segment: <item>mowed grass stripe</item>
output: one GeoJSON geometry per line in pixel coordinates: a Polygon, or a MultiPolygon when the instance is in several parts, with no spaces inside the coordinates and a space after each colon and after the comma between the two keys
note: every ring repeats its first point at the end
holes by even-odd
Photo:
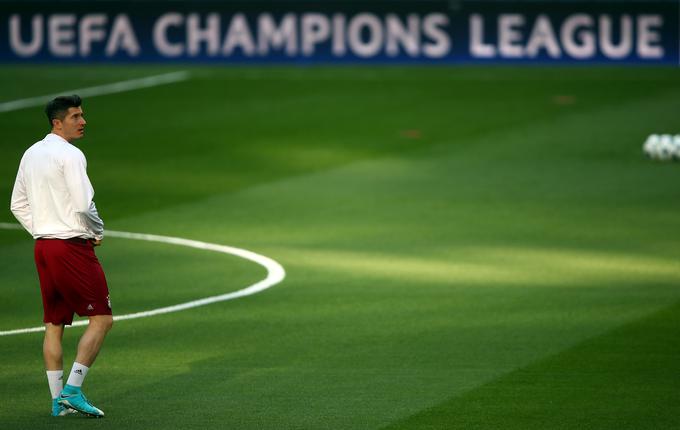
{"type": "MultiPolygon", "coordinates": [[[[674,123],[673,113],[678,107],[680,98],[669,94],[655,100],[645,99],[625,104],[614,103],[609,107],[582,114],[576,113],[503,132],[488,131],[487,135],[468,140],[464,151],[454,142],[442,142],[430,149],[358,162],[331,170],[281,179],[235,192],[230,191],[199,201],[199,206],[227,208],[231,217],[224,224],[225,234],[241,243],[291,243],[305,239],[305,244],[330,246],[319,251],[339,252],[365,246],[368,238],[377,250],[400,246],[403,237],[392,233],[399,230],[418,253],[454,246],[484,246],[527,245],[531,249],[533,241],[553,243],[557,252],[565,246],[577,252],[579,247],[606,252],[619,250],[624,255],[640,247],[646,253],[655,252],[660,259],[672,258],[678,251],[674,237],[667,234],[678,222],[674,214],[680,203],[677,187],[671,186],[680,174],[675,163],[658,163],[642,158],[640,136],[653,127],[671,127],[674,123]],[[623,125],[599,130],[616,119],[623,125]],[[314,228],[316,237],[305,233],[314,228]]],[[[182,224],[198,230],[203,238],[216,233],[210,224],[196,221],[194,202],[118,222],[125,228],[131,228],[141,221],[158,231],[182,224]]],[[[220,220],[221,211],[200,214],[202,219],[220,220]]]]}
{"type": "Polygon", "coordinates": [[[369,282],[381,283],[387,280],[403,280],[445,284],[457,284],[487,286],[492,285],[527,288],[531,287],[544,288],[555,286],[590,286],[593,281],[617,282],[622,281],[644,283],[654,280],[680,284],[680,266],[675,258],[650,257],[644,254],[631,255],[602,252],[594,252],[582,249],[531,248],[518,246],[482,246],[478,247],[463,247],[447,257],[439,255],[419,256],[393,252],[360,252],[317,250],[294,248],[278,250],[280,254],[289,256],[292,266],[302,270],[330,274],[350,273],[364,277],[369,282]]]}
{"type": "Polygon", "coordinates": [[[680,427],[680,404],[677,397],[680,389],[680,335],[680,301],[651,315],[613,330],[532,365],[522,368],[470,392],[454,398],[384,428],[388,430],[413,429],[547,429],[670,429],[680,427]]]}

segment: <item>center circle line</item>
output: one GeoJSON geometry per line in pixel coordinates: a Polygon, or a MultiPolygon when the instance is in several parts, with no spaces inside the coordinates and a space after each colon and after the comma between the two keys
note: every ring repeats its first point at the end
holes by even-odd
{"type": "MultiPolygon", "coordinates": [[[[218,302],[231,300],[252,295],[263,291],[283,281],[286,274],[282,265],[270,258],[245,249],[176,237],[119,231],[105,231],[106,237],[114,237],[135,240],[164,243],[217,252],[233,255],[256,263],[264,267],[267,271],[267,277],[245,288],[232,292],[203,298],[170,306],[122,315],[114,315],[114,321],[118,321],[148,317],[185,310],[218,302]]],[[[4,336],[45,331],[45,326],[4,331],[0,331],[0,336],[4,336]]],[[[22,229],[19,225],[7,223],[0,223],[0,229],[22,229]]],[[[73,321],[72,327],[87,325],[89,321],[85,320],[73,321]]]]}

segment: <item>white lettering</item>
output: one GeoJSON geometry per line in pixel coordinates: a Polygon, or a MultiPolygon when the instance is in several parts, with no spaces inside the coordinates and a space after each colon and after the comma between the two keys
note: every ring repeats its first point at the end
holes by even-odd
{"type": "Polygon", "coordinates": [[[608,58],[617,59],[623,58],[631,54],[632,46],[632,18],[628,15],[621,16],[619,43],[617,46],[613,40],[612,21],[611,17],[607,15],[601,15],[599,19],[599,31],[600,47],[603,54],[608,58]]]}
{"type": "Polygon", "coordinates": [[[362,57],[370,57],[378,54],[383,44],[383,28],[379,19],[374,14],[362,13],[355,16],[350,22],[348,28],[348,36],[349,46],[356,55],[362,57]],[[367,41],[363,40],[362,34],[366,29],[367,41]]]}
{"type": "Polygon", "coordinates": [[[664,51],[663,46],[656,45],[661,39],[660,33],[653,27],[661,27],[663,24],[663,17],[659,15],[642,15],[638,17],[637,28],[637,49],[638,55],[642,58],[646,58],[650,59],[655,58],[662,58],[664,55],[664,51]]]}
{"type": "Polygon", "coordinates": [[[545,49],[549,56],[553,58],[557,58],[561,56],[561,51],[550,21],[546,15],[539,15],[535,23],[526,48],[526,53],[528,57],[537,57],[541,49],[545,49]]]}
{"type": "Polygon", "coordinates": [[[201,29],[200,24],[201,17],[197,13],[193,13],[188,16],[186,21],[187,41],[187,51],[188,55],[194,57],[201,54],[201,43],[207,43],[207,56],[214,56],[219,53],[220,45],[220,16],[216,13],[209,13],[206,19],[206,27],[201,29]]]}
{"type": "Polygon", "coordinates": [[[222,55],[229,56],[237,48],[241,49],[244,55],[249,56],[254,55],[256,50],[255,43],[246,18],[244,14],[238,12],[232,19],[222,47],[222,55]]]}
{"type": "Polygon", "coordinates": [[[332,19],[333,31],[332,47],[332,51],[333,55],[338,57],[346,55],[346,47],[345,30],[346,18],[344,14],[335,14],[332,19]]]}
{"type": "MultiPolygon", "coordinates": [[[[240,49],[245,56],[267,56],[274,52],[291,57],[301,56],[308,57],[318,54],[341,57],[350,52],[360,58],[383,56],[392,58],[411,57],[439,58],[450,54],[449,16],[443,13],[399,15],[395,13],[378,14],[365,12],[354,15],[313,13],[276,15],[267,13],[249,15],[238,13],[232,16],[227,29],[222,22],[223,16],[216,12],[206,14],[169,12],[160,16],[153,26],[152,34],[155,51],[165,57],[229,56],[240,49]]],[[[579,60],[597,58],[616,60],[633,57],[643,59],[661,59],[665,57],[664,35],[664,17],[659,14],[594,14],[578,13],[560,17],[542,14],[529,21],[533,16],[509,13],[486,19],[482,14],[470,14],[469,19],[469,55],[473,58],[570,58],[579,60]],[[498,26],[494,38],[485,32],[493,24],[498,26]]],[[[23,17],[19,14],[9,15],[7,30],[9,50],[18,58],[45,54],[55,57],[88,57],[103,55],[114,58],[120,55],[139,56],[141,49],[129,16],[125,14],[115,16],[102,13],[80,15],[70,13],[53,15],[37,14],[23,17]]]]}
{"type": "Polygon", "coordinates": [[[281,49],[285,44],[285,51],[288,56],[294,56],[297,52],[296,16],[291,13],[287,13],[282,19],[278,29],[271,14],[263,14],[259,16],[258,23],[258,50],[260,55],[264,56],[268,54],[270,45],[272,49],[281,49]]]}
{"type": "Polygon", "coordinates": [[[524,24],[524,16],[517,14],[502,14],[499,18],[498,32],[499,36],[499,51],[501,56],[511,58],[518,58],[522,57],[524,53],[522,45],[517,44],[522,41],[522,33],[516,28],[524,24]]]}
{"type": "Polygon", "coordinates": [[[138,56],[141,50],[131,22],[126,14],[118,14],[114,20],[114,22],[108,42],[105,49],[106,56],[113,56],[121,50],[126,51],[128,55],[133,57],[138,56]]]}
{"type": "Polygon", "coordinates": [[[79,51],[81,56],[86,57],[90,55],[91,51],[91,46],[93,42],[100,42],[104,40],[106,36],[106,32],[104,28],[107,22],[107,16],[104,14],[88,14],[82,18],[79,24],[79,45],[80,49],[79,51]]]}
{"type": "Polygon", "coordinates": [[[303,14],[302,21],[302,53],[306,56],[310,56],[314,54],[315,49],[315,45],[324,41],[327,40],[330,34],[330,24],[328,18],[324,15],[316,13],[303,14]]]}
{"type": "Polygon", "coordinates": [[[588,31],[587,28],[593,27],[593,20],[591,16],[584,14],[576,14],[569,17],[563,24],[561,30],[561,38],[565,51],[571,56],[578,59],[586,59],[594,56],[596,52],[595,39],[592,30],[588,31]],[[583,31],[576,33],[582,27],[583,31]],[[578,35],[579,41],[576,40],[578,35]]]}
{"type": "Polygon", "coordinates": [[[477,13],[470,16],[470,52],[473,57],[484,58],[491,58],[496,56],[496,50],[495,45],[484,43],[484,26],[483,17],[477,13]]]}
{"type": "Polygon", "coordinates": [[[48,23],[49,45],[50,52],[54,55],[60,57],[67,57],[75,55],[76,51],[75,41],[75,34],[73,27],[76,21],[76,16],[73,14],[56,14],[49,17],[48,23]]]}
{"type": "Polygon", "coordinates": [[[43,15],[34,15],[32,19],[31,32],[32,36],[29,43],[24,44],[21,37],[21,20],[19,14],[13,14],[10,18],[10,45],[13,52],[22,57],[29,57],[35,55],[42,47],[44,38],[43,33],[43,15]]]}
{"type": "Polygon", "coordinates": [[[388,14],[386,18],[386,51],[387,55],[393,57],[399,55],[399,46],[401,46],[408,55],[413,57],[419,55],[420,47],[420,21],[418,15],[410,14],[407,17],[407,29],[396,14],[388,14]]]}
{"type": "Polygon", "coordinates": [[[154,45],[160,54],[167,57],[174,57],[181,56],[184,52],[184,44],[180,43],[172,43],[168,40],[167,33],[169,27],[173,26],[175,27],[183,25],[184,19],[182,15],[178,13],[171,12],[163,15],[156,21],[153,31],[153,39],[154,45]]]}
{"type": "Polygon", "coordinates": [[[423,51],[426,57],[433,58],[440,58],[449,54],[451,42],[447,32],[444,28],[449,25],[449,18],[445,14],[435,13],[426,15],[423,21],[423,29],[424,35],[430,38],[435,43],[425,43],[423,47],[423,51]]]}

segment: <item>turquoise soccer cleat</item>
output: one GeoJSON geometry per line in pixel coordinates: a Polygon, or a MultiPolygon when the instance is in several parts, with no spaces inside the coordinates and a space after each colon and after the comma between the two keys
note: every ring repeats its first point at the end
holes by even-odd
{"type": "Polygon", "coordinates": [[[71,387],[67,385],[61,393],[58,399],[58,404],[86,415],[99,418],[104,417],[104,412],[92,405],[85,397],[79,388],[71,387]]]}
{"type": "Polygon", "coordinates": [[[72,409],[70,409],[60,404],[59,404],[57,399],[53,399],[52,404],[52,416],[57,417],[68,415],[75,413],[76,413],[76,411],[72,409]]]}

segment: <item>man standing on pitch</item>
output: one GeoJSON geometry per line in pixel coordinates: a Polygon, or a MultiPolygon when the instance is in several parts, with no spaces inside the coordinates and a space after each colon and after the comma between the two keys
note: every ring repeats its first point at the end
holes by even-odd
{"type": "Polygon", "coordinates": [[[104,273],[94,251],[94,247],[100,245],[103,237],[103,225],[93,200],[94,192],[86,172],[86,160],[83,153],[71,143],[83,137],[85,124],[80,97],[75,95],[56,98],[48,103],[45,109],[52,131],[42,140],[31,146],[24,154],[20,164],[11,199],[11,211],[23,226],[35,239],[35,262],[39,276],[44,313],[45,332],[43,351],[49,385],[53,400],[52,416],[60,416],[74,410],[93,417],[103,417],[104,413],[89,402],[82,393],[81,386],[102,345],[103,341],[113,322],[108,289],[104,273]],[[63,361],[62,338],[65,326],[72,323],[74,313],[89,317],[89,325],[79,341],[76,359],[64,388],[63,384],[63,361]]]}

